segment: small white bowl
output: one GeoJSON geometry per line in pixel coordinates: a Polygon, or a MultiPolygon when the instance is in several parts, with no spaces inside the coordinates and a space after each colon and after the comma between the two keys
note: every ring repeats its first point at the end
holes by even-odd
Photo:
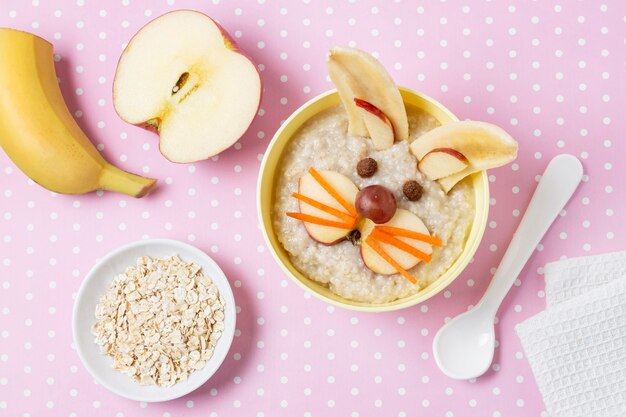
{"type": "Polygon", "coordinates": [[[128,244],[110,253],[94,266],[83,281],[76,298],[73,311],[73,337],[80,358],[86,368],[97,382],[111,391],[126,398],[138,401],[151,402],[167,401],[186,395],[204,384],[217,370],[225,359],[234,337],[236,318],[234,297],[229,283],[219,266],[205,253],[189,244],[167,239],[149,239],[128,244]],[[112,368],[112,359],[101,352],[90,330],[95,321],[95,308],[101,295],[105,293],[116,274],[124,272],[127,267],[135,264],[138,257],[145,255],[155,257],[178,255],[184,262],[194,262],[201,266],[204,274],[212,279],[225,301],[225,328],[217,344],[212,358],[208,360],[204,368],[192,373],[187,380],[166,388],[153,385],[142,386],[131,378],[112,368]]]}

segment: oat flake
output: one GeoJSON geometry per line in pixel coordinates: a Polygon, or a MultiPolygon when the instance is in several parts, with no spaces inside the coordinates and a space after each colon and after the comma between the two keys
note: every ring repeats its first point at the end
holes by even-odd
{"type": "Polygon", "coordinates": [[[176,256],[153,259],[147,256],[142,256],[122,274],[116,275],[109,289],[100,299],[95,311],[97,321],[92,327],[92,332],[102,352],[113,358],[113,368],[131,377],[142,385],[170,386],[180,381],[185,381],[193,371],[202,369],[213,354],[215,346],[224,329],[224,302],[212,280],[201,273],[200,266],[194,263],[186,263],[176,256]]]}

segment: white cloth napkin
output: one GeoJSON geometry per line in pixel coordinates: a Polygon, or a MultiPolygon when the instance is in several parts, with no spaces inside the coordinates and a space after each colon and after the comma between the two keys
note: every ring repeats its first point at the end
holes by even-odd
{"type": "Polygon", "coordinates": [[[517,326],[516,328],[550,417],[626,417],[626,251],[589,257],[575,258],[548,264],[545,268],[546,293],[547,309],[517,326]]]}
{"type": "Polygon", "coordinates": [[[544,269],[546,300],[548,308],[561,302],[575,297],[626,275],[626,251],[568,259],[563,261],[548,263],[544,269]]]}

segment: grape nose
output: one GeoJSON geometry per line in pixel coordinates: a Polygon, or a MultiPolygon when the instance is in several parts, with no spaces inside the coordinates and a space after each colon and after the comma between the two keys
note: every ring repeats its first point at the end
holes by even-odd
{"type": "Polygon", "coordinates": [[[382,224],[388,222],[394,215],[397,209],[397,203],[394,194],[387,188],[381,185],[371,185],[360,190],[356,196],[355,207],[359,215],[369,219],[378,224],[382,224]]]}

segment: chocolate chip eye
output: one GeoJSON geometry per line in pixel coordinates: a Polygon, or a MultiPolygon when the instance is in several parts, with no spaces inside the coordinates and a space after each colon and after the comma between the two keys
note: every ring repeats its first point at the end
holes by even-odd
{"type": "Polygon", "coordinates": [[[406,181],[403,187],[403,192],[407,199],[411,201],[418,201],[421,197],[423,193],[423,188],[418,182],[414,180],[406,181]]]}
{"type": "Polygon", "coordinates": [[[367,158],[360,160],[357,164],[357,173],[360,177],[367,178],[372,176],[376,173],[377,169],[377,161],[372,158],[367,158]]]}

